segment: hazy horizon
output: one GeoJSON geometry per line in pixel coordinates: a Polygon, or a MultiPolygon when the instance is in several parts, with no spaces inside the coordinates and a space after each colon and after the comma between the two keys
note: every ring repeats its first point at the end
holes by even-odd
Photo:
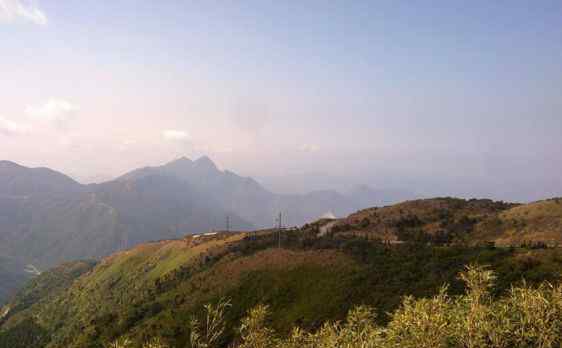
{"type": "Polygon", "coordinates": [[[468,5],[436,0],[428,6],[399,2],[298,2],[190,3],[181,1],[145,2],[126,0],[116,2],[35,0],[0,0],[0,86],[3,98],[0,107],[0,158],[33,167],[44,166],[63,172],[83,182],[111,179],[136,168],[163,164],[183,155],[193,159],[206,154],[222,168],[255,178],[272,191],[283,193],[331,189],[342,191],[361,183],[375,188],[405,190],[423,196],[486,197],[505,200],[528,201],[562,195],[562,113],[562,49],[561,2],[472,2],[468,5]]]}

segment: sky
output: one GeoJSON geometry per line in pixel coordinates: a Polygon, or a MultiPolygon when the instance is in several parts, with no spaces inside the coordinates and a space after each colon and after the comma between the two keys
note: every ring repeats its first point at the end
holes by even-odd
{"type": "Polygon", "coordinates": [[[117,176],[137,167],[161,164],[183,155],[194,159],[207,154],[221,167],[258,179],[273,190],[288,192],[333,188],[343,190],[359,183],[382,189],[405,189],[420,195],[448,195],[528,201],[562,194],[562,1],[296,1],[0,0],[0,158],[31,166],[46,166],[66,173],[85,183],[117,176]]]}

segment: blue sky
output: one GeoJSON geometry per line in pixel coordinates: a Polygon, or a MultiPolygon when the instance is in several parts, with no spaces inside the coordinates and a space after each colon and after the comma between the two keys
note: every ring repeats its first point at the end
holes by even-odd
{"type": "Polygon", "coordinates": [[[0,0],[0,132],[1,156],[30,166],[51,166],[85,180],[116,175],[132,167],[161,163],[181,155],[195,157],[207,153],[223,167],[256,177],[278,190],[341,188],[362,182],[378,187],[404,187],[425,195],[444,194],[527,200],[562,194],[560,154],[562,147],[562,3],[558,1],[346,1],[178,1],[0,0]]]}

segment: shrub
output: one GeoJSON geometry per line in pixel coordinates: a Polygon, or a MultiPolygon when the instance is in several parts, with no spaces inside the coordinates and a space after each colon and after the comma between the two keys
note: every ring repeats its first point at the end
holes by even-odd
{"type": "MultiPolygon", "coordinates": [[[[447,293],[447,286],[443,286],[437,295],[431,298],[416,299],[410,296],[404,298],[401,307],[395,311],[386,327],[377,326],[374,313],[370,307],[360,306],[352,309],[344,322],[328,322],[315,332],[309,332],[296,327],[286,339],[279,338],[273,330],[266,325],[269,313],[267,305],[259,305],[249,311],[241,323],[239,348],[321,348],[336,347],[389,348],[393,347],[430,348],[439,347],[448,348],[477,348],[484,347],[497,348],[520,347],[556,348],[562,345],[562,287],[545,283],[537,287],[522,286],[512,288],[504,297],[494,300],[491,293],[496,277],[492,271],[482,266],[473,265],[468,267],[458,276],[466,284],[467,292],[463,295],[451,298],[447,293]]],[[[198,340],[191,347],[217,347],[224,330],[223,321],[224,311],[229,305],[229,301],[222,301],[216,306],[206,306],[207,318],[204,334],[197,334],[198,340]]],[[[147,345],[146,348],[160,348],[164,345],[147,345]]],[[[199,324],[194,326],[196,334],[202,329],[199,324]]],[[[112,345],[111,348],[121,348],[127,345],[112,345]]]]}
{"type": "Polygon", "coordinates": [[[192,348],[210,348],[218,346],[222,339],[225,329],[226,329],[224,315],[227,308],[231,306],[230,301],[228,300],[222,299],[215,305],[209,304],[204,306],[205,312],[205,319],[202,321],[193,317],[190,323],[190,342],[192,348]]]}
{"type": "Polygon", "coordinates": [[[273,331],[265,325],[269,311],[267,306],[259,305],[249,311],[247,315],[243,320],[239,331],[240,331],[242,342],[239,348],[258,348],[271,346],[272,347],[277,344],[277,340],[274,336],[273,331]]]}

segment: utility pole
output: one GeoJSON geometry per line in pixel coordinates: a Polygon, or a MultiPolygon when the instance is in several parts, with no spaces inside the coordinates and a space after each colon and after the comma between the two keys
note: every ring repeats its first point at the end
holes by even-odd
{"type": "Polygon", "coordinates": [[[122,236],[120,249],[123,250],[127,249],[129,243],[128,240],[128,233],[125,231],[122,236]]]}
{"type": "Polygon", "coordinates": [[[278,248],[281,248],[281,240],[282,222],[282,214],[280,211],[278,219],[279,226],[278,224],[278,248]]]}
{"type": "Polygon", "coordinates": [[[226,232],[229,233],[230,231],[230,217],[228,214],[226,217],[226,232]]]}

